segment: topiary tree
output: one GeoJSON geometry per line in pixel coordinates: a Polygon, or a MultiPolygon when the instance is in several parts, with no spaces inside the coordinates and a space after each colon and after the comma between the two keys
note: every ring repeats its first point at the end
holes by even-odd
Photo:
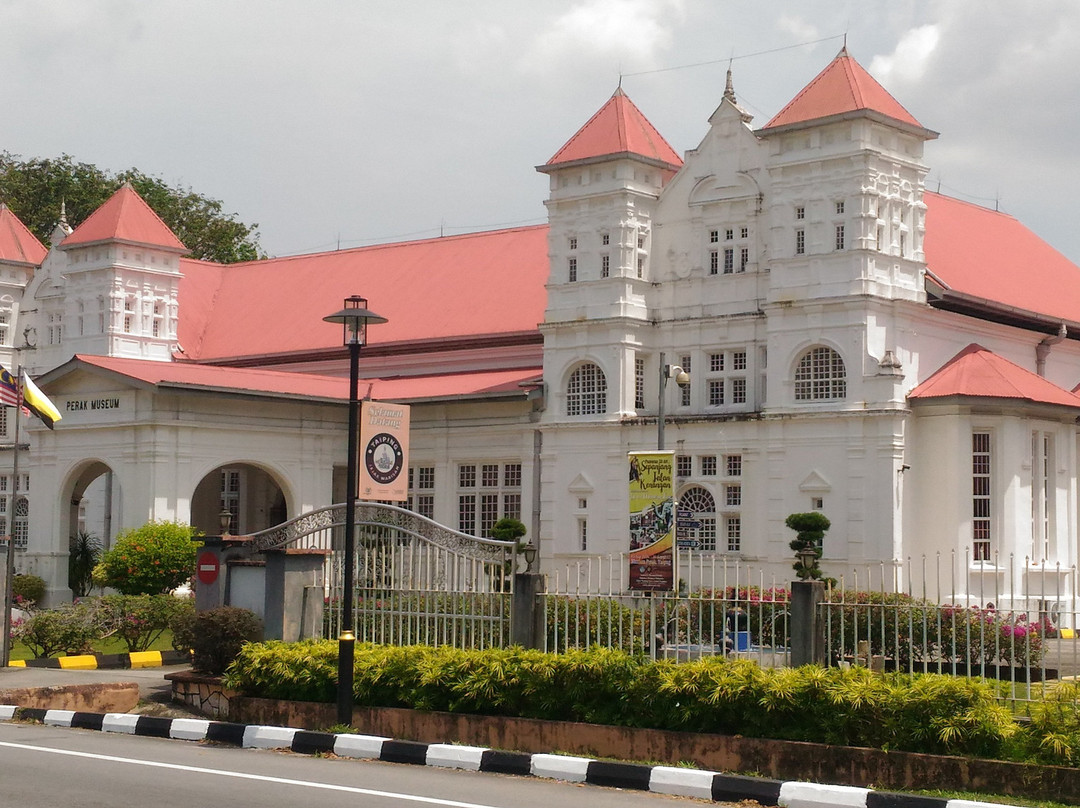
{"type": "Polygon", "coordinates": [[[507,579],[514,574],[517,557],[517,550],[521,547],[520,539],[527,533],[527,528],[520,520],[510,517],[505,517],[498,520],[490,530],[491,538],[501,541],[513,541],[518,543],[515,552],[505,563],[502,568],[501,574],[496,573],[492,576],[498,579],[493,581],[493,587],[495,591],[507,591],[507,579]]]}
{"type": "Polygon", "coordinates": [[[797,532],[796,538],[790,542],[790,547],[795,553],[797,560],[793,568],[800,579],[821,580],[823,575],[818,561],[822,554],[822,544],[824,535],[831,525],[829,519],[819,512],[791,513],[785,520],[786,526],[797,532]],[[811,565],[804,564],[799,554],[811,550],[815,553],[811,565]]]}
{"type": "Polygon", "coordinates": [[[46,583],[44,579],[36,575],[26,574],[16,574],[12,580],[12,593],[15,606],[28,611],[44,599],[46,592],[46,583]]]}
{"type": "Polygon", "coordinates": [[[94,569],[94,584],[110,587],[125,595],[160,594],[173,590],[190,579],[194,566],[197,549],[201,543],[194,539],[199,533],[189,525],[165,521],[154,521],[137,528],[119,533],[112,548],[103,554],[101,561],[94,569]]]}

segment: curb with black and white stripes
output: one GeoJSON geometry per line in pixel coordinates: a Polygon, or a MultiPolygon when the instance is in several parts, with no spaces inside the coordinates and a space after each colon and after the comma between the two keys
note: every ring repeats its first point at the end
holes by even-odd
{"type": "Polygon", "coordinates": [[[270,726],[251,725],[186,718],[179,719],[119,713],[93,713],[0,705],[0,721],[39,721],[47,725],[183,740],[216,742],[248,748],[283,749],[302,754],[331,753],[339,757],[548,778],[572,782],[726,802],[753,800],[763,805],[790,808],[1011,808],[997,803],[945,799],[876,791],[865,788],[767,779],[677,767],[611,762],[563,755],[519,753],[452,744],[431,744],[358,734],[336,734],[270,726]]]}

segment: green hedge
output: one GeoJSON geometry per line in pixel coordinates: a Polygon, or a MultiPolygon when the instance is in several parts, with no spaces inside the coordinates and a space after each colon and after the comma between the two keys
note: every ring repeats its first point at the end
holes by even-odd
{"type": "MultiPolygon", "coordinates": [[[[1001,757],[1016,747],[1017,724],[998,700],[997,685],[982,681],[935,675],[876,674],[864,668],[838,669],[762,669],[751,661],[714,658],[679,664],[603,649],[551,654],[518,648],[466,651],[446,647],[357,645],[353,694],[358,705],[521,717],[748,736],[946,754],[1001,757]]],[[[226,675],[226,685],[248,696],[328,702],[335,699],[337,644],[331,641],[307,641],[298,643],[272,642],[246,645],[226,675]]]]}

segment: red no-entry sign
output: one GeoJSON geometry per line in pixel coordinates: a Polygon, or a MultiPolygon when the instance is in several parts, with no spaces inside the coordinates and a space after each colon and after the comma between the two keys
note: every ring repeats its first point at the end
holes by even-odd
{"type": "Polygon", "coordinates": [[[211,551],[204,551],[197,557],[197,579],[200,583],[209,585],[215,582],[218,578],[220,567],[220,563],[217,554],[211,551]]]}

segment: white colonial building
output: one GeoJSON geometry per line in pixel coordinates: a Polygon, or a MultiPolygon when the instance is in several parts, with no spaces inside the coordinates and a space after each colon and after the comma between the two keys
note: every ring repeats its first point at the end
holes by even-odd
{"type": "Polygon", "coordinates": [[[679,505],[694,512],[702,552],[790,573],[788,513],[819,509],[831,519],[822,565],[830,573],[942,554],[959,563],[958,592],[1026,590],[1032,564],[1057,566],[1053,595],[1076,587],[1080,396],[1080,270],[1010,216],[927,191],[924,146],[935,137],[844,51],[760,129],[738,105],[730,80],[700,144],[680,157],[620,89],[539,171],[549,176],[548,225],[223,266],[184,259],[184,246],[127,186],[72,232],[62,221],[47,252],[5,209],[0,214],[0,361],[28,366],[64,415],[52,433],[36,426],[20,467],[29,475],[1,516],[24,546],[19,566],[47,577],[57,598],[65,592],[67,536],[81,528],[109,536],[153,518],[185,520],[215,534],[223,506],[232,513],[232,532],[248,533],[344,498],[347,363],[338,328],[321,321],[349,295],[362,294],[389,323],[371,327],[361,359],[363,395],[412,404],[411,507],[456,528],[482,536],[504,514],[524,520],[549,570],[567,560],[627,550],[626,453],[656,448],[659,430],[676,457],[679,505]],[[689,386],[665,383],[667,364],[689,372],[689,386]]]}

